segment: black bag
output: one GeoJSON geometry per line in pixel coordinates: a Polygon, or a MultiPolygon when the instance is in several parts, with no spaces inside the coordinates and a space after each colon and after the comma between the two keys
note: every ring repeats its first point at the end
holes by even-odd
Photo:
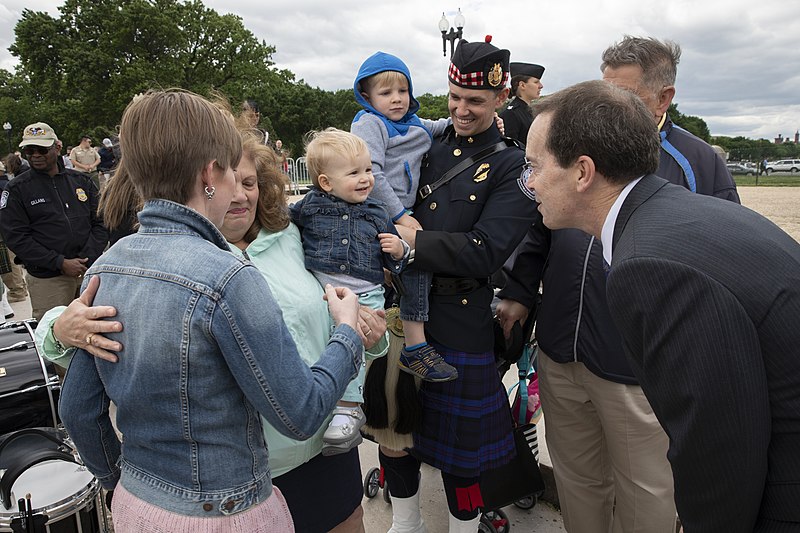
{"type": "Polygon", "coordinates": [[[483,502],[483,508],[489,510],[499,509],[530,496],[536,495],[545,489],[545,484],[539,468],[538,462],[534,454],[537,449],[536,424],[527,424],[514,429],[514,437],[517,454],[513,460],[505,465],[482,473],[480,477],[480,485],[483,502]]]}

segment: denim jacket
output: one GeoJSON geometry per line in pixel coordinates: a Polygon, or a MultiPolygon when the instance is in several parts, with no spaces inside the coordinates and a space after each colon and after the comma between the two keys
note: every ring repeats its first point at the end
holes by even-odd
{"type": "Polygon", "coordinates": [[[306,266],[308,270],[332,274],[343,274],[381,285],[384,278],[383,267],[398,275],[405,266],[406,259],[394,260],[389,254],[382,252],[377,235],[381,233],[398,234],[381,202],[371,198],[359,204],[352,204],[317,189],[312,189],[299,201],[290,207],[293,222],[301,229],[306,266]]]}
{"type": "Polygon", "coordinates": [[[101,283],[93,304],[115,306],[124,331],[107,335],[124,346],[117,363],[109,363],[78,351],[70,365],[59,402],[62,419],[87,466],[106,488],[113,488],[120,479],[127,490],[140,498],[169,511],[184,515],[210,517],[238,513],[266,499],[272,492],[267,447],[263,437],[259,412],[280,432],[295,439],[307,439],[316,432],[359,369],[362,351],[361,340],[349,325],[338,326],[320,359],[310,368],[302,361],[269,288],[257,267],[229,253],[225,239],[209,221],[188,207],[164,200],[150,200],[139,215],[140,232],[123,239],[101,256],[86,275],[100,277],[101,283]],[[109,400],[117,404],[117,424],[124,437],[122,452],[108,415],[109,400]]]}

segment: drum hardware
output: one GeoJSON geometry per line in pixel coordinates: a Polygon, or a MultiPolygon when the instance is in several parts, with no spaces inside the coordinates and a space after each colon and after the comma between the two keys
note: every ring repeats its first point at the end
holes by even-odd
{"type": "Polygon", "coordinates": [[[35,343],[32,341],[21,341],[6,347],[0,348],[0,353],[4,352],[22,350],[27,350],[35,347],[35,343]]]}
{"type": "Polygon", "coordinates": [[[28,320],[0,325],[0,434],[8,433],[21,428],[51,425],[56,428],[58,424],[57,403],[60,386],[60,380],[52,365],[39,355],[33,340],[36,321],[28,320]]]}

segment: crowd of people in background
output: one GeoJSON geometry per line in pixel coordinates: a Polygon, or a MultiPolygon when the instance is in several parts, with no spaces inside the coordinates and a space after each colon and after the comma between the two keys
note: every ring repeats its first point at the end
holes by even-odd
{"type": "Polygon", "coordinates": [[[306,156],[314,189],[291,209],[287,204],[290,152],[263,127],[258,102],[247,100],[235,108],[185,91],[153,91],[134,97],[122,116],[119,134],[102,139],[99,151],[88,134],[65,151],[56,131],[45,121],[26,126],[19,149],[0,164],[0,265],[5,319],[14,316],[9,303],[30,298],[38,348],[46,358],[69,370],[61,395],[61,416],[87,466],[109,492],[116,531],[186,531],[211,525],[222,531],[364,532],[358,447],[364,432],[380,444],[379,458],[392,501],[392,533],[426,533],[420,506],[420,463],[440,470],[450,533],[475,533],[484,510],[480,481],[517,456],[507,397],[496,365],[496,324],[506,337],[535,316],[542,406],[564,524],[571,533],[602,531],[675,531],[677,515],[687,531],[800,531],[800,417],[796,393],[800,377],[797,330],[800,247],[772,225],[741,207],[732,174],[711,147],[669,120],[681,49],[671,41],[626,36],[601,54],[602,81],[587,82],[541,98],[544,65],[510,61],[512,53],[489,42],[459,42],[448,67],[448,119],[420,119],[409,68],[398,57],[379,52],[367,58],[354,78],[353,97],[362,107],[348,132],[330,129],[309,136],[306,156]],[[390,351],[384,308],[399,305],[406,345],[390,351]],[[770,263],[744,281],[751,253],[770,263]],[[112,428],[109,406],[113,401],[124,447],[112,428]],[[413,402],[397,392],[409,377],[413,402]],[[418,409],[410,422],[397,424],[404,410],[418,409]],[[191,124],[191,136],[174,125],[181,121],[191,124]]]}

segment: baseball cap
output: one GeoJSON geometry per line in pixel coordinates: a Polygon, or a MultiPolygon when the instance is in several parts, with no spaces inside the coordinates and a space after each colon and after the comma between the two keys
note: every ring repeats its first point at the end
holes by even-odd
{"type": "Polygon", "coordinates": [[[113,145],[112,141],[108,138],[104,138],[102,142],[103,145],[109,148],[113,146],[113,145]]]}
{"type": "Polygon", "coordinates": [[[31,145],[46,147],[51,147],[58,139],[57,135],[51,127],[47,124],[42,122],[38,122],[30,125],[24,129],[22,141],[19,145],[20,148],[31,145]]]}

